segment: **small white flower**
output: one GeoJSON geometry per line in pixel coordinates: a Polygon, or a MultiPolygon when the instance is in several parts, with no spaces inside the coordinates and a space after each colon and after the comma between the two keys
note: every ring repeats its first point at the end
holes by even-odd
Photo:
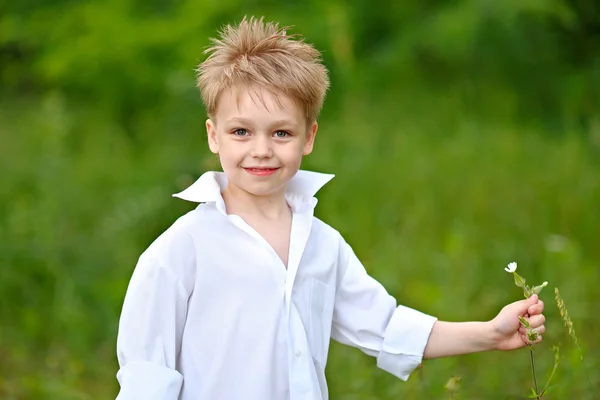
{"type": "Polygon", "coordinates": [[[517,264],[516,262],[512,262],[511,261],[505,269],[505,271],[506,271],[510,273],[514,273],[517,269],[517,264]]]}

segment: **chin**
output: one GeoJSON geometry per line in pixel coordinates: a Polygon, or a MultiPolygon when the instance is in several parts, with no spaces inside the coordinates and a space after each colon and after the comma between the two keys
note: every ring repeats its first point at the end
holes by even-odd
{"type": "Polygon", "coordinates": [[[286,186],[279,184],[279,185],[268,182],[262,183],[253,183],[239,186],[244,191],[254,196],[269,196],[277,193],[281,191],[286,186]]]}
{"type": "Polygon", "coordinates": [[[276,188],[271,187],[267,188],[263,187],[251,187],[247,188],[244,188],[245,191],[250,194],[254,196],[260,197],[273,195],[277,193],[282,189],[278,187],[276,188]]]}

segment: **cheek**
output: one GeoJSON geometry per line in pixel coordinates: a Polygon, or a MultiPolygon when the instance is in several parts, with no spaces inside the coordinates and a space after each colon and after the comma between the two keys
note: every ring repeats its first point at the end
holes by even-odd
{"type": "Polygon", "coordinates": [[[223,168],[234,167],[240,163],[243,158],[243,152],[240,152],[239,149],[232,145],[226,141],[219,142],[219,153],[218,155],[223,168]]]}
{"type": "Polygon", "coordinates": [[[304,147],[303,144],[298,143],[300,144],[298,144],[294,146],[289,146],[289,148],[285,149],[284,155],[283,156],[287,161],[288,163],[293,164],[300,164],[302,159],[304,147]]]}

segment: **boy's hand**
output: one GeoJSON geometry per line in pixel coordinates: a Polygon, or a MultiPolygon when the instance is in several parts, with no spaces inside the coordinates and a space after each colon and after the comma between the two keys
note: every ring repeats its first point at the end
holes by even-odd
{"type": "Polygon", "coordinates": [[[491,322],[496,344],[495,348],[499,350],[512,350],[520,348],[530,344],[525,336],[526,330],[522,327],[518,318],[520,316],[524,317],[536,331],[540,335],[535,343],[539,343],[545,330],[545,316],[543,315],[544,303],[539,299],[537,295],[533,295],[528,299],[512,303],[504,307],[496,317],[491,322]]]}

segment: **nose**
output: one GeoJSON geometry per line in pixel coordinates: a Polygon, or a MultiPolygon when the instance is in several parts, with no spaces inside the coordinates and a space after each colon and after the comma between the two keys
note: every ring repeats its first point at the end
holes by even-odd
{"type": "Polygon", "coordinates": [[[270,158],[272,155],[272,144],[270,138],[265,135],[255,135],[252,145],[252,149],[251,153],[252,157],[257,158],[270,158]]]}

